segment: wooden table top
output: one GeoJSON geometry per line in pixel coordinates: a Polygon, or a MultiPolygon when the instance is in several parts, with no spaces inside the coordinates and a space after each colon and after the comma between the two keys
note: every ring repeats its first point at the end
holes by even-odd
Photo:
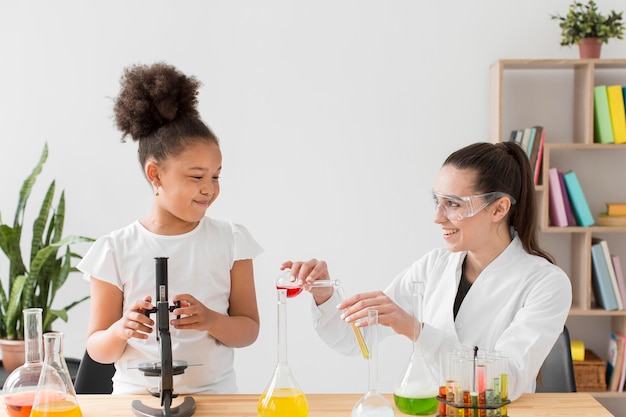
{"type": "MultiPolygon", "coordinates": [[[[535,417],[556,416],[579,417],[583,416],[596,417],[609,417],[613,415],[607,410],[588,393],[536,393],[525,394],[508,406],[508,417],[535,417]]],[[[257,417],[257,405],[260,395],[252,394],[240,394],[216,395],[192,395],[196,402],[196,410],[193,417],[257,417]]],[[[138,399],[150,407],[160,408],[160,399],[146,395],[78,395],[78,402],[84,417],[97,417],[106,416],[111,417],[134,416],[131,406],[132,401],[138,399]]],[[[309,406],[309,417],[325,417],[350,416],[352,408],[362,395],[358,394],[306,394],[309,406]]],[[[396,409],[391,395],[385,394],[394,408],[397,417],[406,416],[396,409]]],[[[183,401],[184,396],[180,396],[174,400],[173,407],[183,401]]],[[[0,416],[8,416],[2,408],[0,416]]]]}

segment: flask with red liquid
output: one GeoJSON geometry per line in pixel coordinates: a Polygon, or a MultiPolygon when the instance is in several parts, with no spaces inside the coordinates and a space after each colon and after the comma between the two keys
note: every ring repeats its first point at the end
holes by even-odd
{"type": "Polygon", "coordinates": [[[43,363],[42,336],[42,308],[29,308],[23,310],[24,320],[25,363],[12,371],[5,381],[3,388],[3,401],[5,410],[10,417],[29,417],[35,397],[43,363]]]}

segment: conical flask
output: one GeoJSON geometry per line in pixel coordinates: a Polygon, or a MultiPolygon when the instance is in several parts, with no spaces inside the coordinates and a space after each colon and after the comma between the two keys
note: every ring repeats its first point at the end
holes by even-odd
{"type": "Polygon", "coordinates": [[[3,388],[3,397],[4,407],[10,417],[29,417],[32,408],[43,363],[42,334],[42,308],[30,308],[23,310],[25,329],[24,327],[25,349],[25,363],[21,366],[12,371],[5,381],[3,388]]]}
{"type": "Polygon", "coordinates": [[[45,358],[38,384],[37,391],[30,416],[35,417],[83,417],[77,401],[75,391],[63,353],[63,333],[59,332],[48,332],[43,335],[45,358]]]}
{"type": "Polygon", "coordinates": [[[368,312],[368,325],[367,342],[369,354],[368,355],[368,372],[369,376],[367,393],[359,399],[352,409],[351,417],[395,417],[395,412],[391,405],[384,396],[378,393],[378,310],[369,309],[368,312]]]}
{"type": "Polygon", "coordinates": [[[286,308],[287,290],[283,289],[277,289],[278,299],[277,309],[278,313],[278,361],[272,377],[264,392],[261,396],[258,403],[258,417],[308,417],[308,403],[306,397],[300,389],[292,373],[287,361],[287,327],[286,323],[287,313],[286,308]]]}
{"type": "Polygon", "coordinates": [[[413,350],[405,373],[400,383],[397,387],[394,393],[394,401],[398,409],[405,414],[414,415],[426,415],[433,414],[437,411],[439,403],[437,399],[439,386],[425,362],[422,350],[418,340],[419,333],[417,327],[422,325],[423,282],[419,281],[413,281],[413,313],[416,318],[413,342],[413,350]]]}

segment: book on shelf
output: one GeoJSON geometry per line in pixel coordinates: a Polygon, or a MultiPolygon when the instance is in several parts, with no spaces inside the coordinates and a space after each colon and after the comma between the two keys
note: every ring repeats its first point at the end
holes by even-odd
{"type": "Polygon", "coordinates": [[[610,114],[608,98],[606,85],[599,85],[594,87],[593,95],[594,93],[594,141],[598,143],[614,143],[613,131],[610,114]]]}
{"type": "Polygon", "coordinates": [[[613,262],[607,241],[603,239],[597,238],[593,238],[591,242],[598,242],[602,247],[604,256],[612,286],[616,299],[618,310],[624,310],[624,304],[621,297],[613,262]]]}
{"type": "Polygon", "coordinates": [[[509,139],[509,141],[519,143],[521,143],[522,131],[520,130],[512,130],[509,139]]]}
{"type": "Polygon", "coordinates": [[[584,193],[575,171],[571,170],[564,174],[564,180],[576,220],[579,226],[585,227],[593,225],[595,222],[584,193]]]}
{"type": "Polygon", "coordinates": [[[545,132],[542,126],[534,126],[535,131],[536,130],[534,143],[529,157],[532,171],[533,171],[533,176],[534,184],[537,185],[539,180],[539,174],[541,170],[541,161],[543,153],[543,149],[545,140],[545,132]]]}
{"type": "Polygon", "coordinates": [[[523,133],[522,138],[520,143],[522,147],[525,151],[527,155],[528,156],[530,152],[530,148],[533,144],[531,143],[534,139],[534,130],[530,127],[528,127],[523,129],[523,133]]]}
{"type": "Polygon", "coordinates": [[[626,143],[626,116],[625,111],[623,90],[621,85],[611,85],[607,87],[607,96],[609,104],[609,108],[613,133],[614,143],[626,143]]]}
{"type": "Polygon", "coordinates": [[[626,340],[623,335],[613,332],[610,337],[608,347],[608,358],[606,371],[607,387],[607,391],[617,392],[623,390],[624,366],[626,365],[624,359],[626,344],[626,340]]]}
{"type": "Polygon", "coordinates": [[[612,253],[611,258],[612,264],[616,278],[618,286],[619,291],[619,295],[617,295],[621,298],[623,306],[626,306],[626,284],[624,280],[623,272],[620,259],[618,255],[613,255],[612,253]]]}
{"type": "Polygon", "coordinates": [[[609,215],[626,215],[626,202],[608,202],[610,203],[606,203],[608,216],[609,215]]]}
{"type": "Polygon", "coordinates": [[[626,339],[623,334],[618,334],[621,339],[623,348],[623,352],[622,359],[623,359],[622,364],[620,379],[618,383],[617,390],[618,391],[622,392],[626,390],[625,384],[626,382],[626,339]]]}
{"type": "Polygon", "coordinates": [[[559,227],[563,227],[568,226],[567,215],[566,215],[563,197],[563,193],[561,189],[558,169],[552,166],[549,170],[549,217],[551,225],[559,227]]]}
{"type": "Polygon", "coordinates": [[[561,190],[567,221],[567,226],[575,226],[577,225],[572,211],[570,199],[567,191],[564,179],[564,172],[558,171],[561,190]]]}
{"type": "Polygon", "coordinates": [[[597,217],[597,226],[618,226],[626,227],[626,215],[611,215],[607,213],[599,213],[597,217]]]}
{"type": "Polygon", "coordinates": [[[605,257],[603,248],[599,241],[592,242],[591,248],[592,260],[592,287],[597,305],[603,309],[609,311],[617,310],[618,306],[615,292],[614,292],[605,257]]]}

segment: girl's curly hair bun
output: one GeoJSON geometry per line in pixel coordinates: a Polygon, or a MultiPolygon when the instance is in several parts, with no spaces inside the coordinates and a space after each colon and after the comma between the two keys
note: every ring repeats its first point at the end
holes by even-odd
{"type": "Polygon", "coordinates": [[[200,118],[197,110],[198,90],[201,84],[195,77],[188,77],[173,66],[163,63],[157,63],[150,65],[134,65],[125,69],[120,80],[121,90],[115,102],[114,109],[115,121],[118,128],[123,134],[123,139],[129,134],[133,140],[139,140],[154,133],[163,126],[173,121],[184,118],[200,118]]]}

